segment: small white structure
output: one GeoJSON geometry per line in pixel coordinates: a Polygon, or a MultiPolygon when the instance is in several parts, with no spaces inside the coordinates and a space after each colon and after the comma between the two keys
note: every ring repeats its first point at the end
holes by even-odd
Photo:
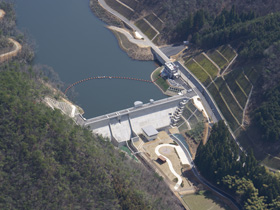
{"type": "Polygon", "coordinates": [[[172,79],[177,78],[180,76],[179,73],[179,66],[176,65],[172,62],[167,62],[166,61],[165,66],[162,72],[161,71],[161,76],[163,77],[172,79]]]}
{"type": "Polygon", "coordinates": [[[176,152],[179,157],[181,164],[183,167],[189,167],[190,165],[190,163],[188,159],[187,158],[187,157],[184,152],[180,146],[176,146],[175,149],[176,152]]]}
{"type": "Polygon", "coordinates": [[[158,132],[153,126],[150,125],[142,128],[144,136],[149,140],[147,141],[151,141],[155,139],[156,139],[158,132]]]}
{"type": "Polygon", "coordinates": [[[137,108],[141,107],[142,105],[143,107],[143,102],[141,101],[135,101],[134,103],[134,107],[137,108]]]}
{"type": "Polygon", "coordinates": [[[144,40],[144,38],[139,32],[136,31],[134,32],[136,39],[144,40]]]}

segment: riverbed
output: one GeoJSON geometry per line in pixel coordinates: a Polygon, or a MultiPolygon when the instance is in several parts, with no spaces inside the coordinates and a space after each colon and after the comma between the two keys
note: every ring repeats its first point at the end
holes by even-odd
{"type": "MultiPolygon", "coordinates": [[[[135,61],[128,57],[126,53],[119,48],[118,43],[112,32],[105,28],[106,24],[99,20],[92,12],[89,7],[89,0],[23,0],[16,0],[17,24],[20,30],[26,31],[27,33],[36,44],[36,55],[34,60],[34,64],[43,64],[52,67],[59,75],[61,80],[67,84],[71,84],[85,78],[97,76],[120,76],[140,78],[149,80],[151,72],[158,66],[152,61],[135,61]]],[[[108,80],[92,80],[75,86],[76,95],[75,102],[84,109],[86,118],[97,116],[133,106],[133,101],[140,100],[145,103],[152,99],[156,100],[165,97],[155,85],[137,81],[106,79],[108,80]]]]}

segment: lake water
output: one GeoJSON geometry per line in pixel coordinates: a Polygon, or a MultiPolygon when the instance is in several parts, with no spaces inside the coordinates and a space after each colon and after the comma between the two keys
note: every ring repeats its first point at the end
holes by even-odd
{"type": "MultiPolygon", "coordinates": [[[[133,77],[145,79],[150,79],[151,72],[156,68],[156,64],[151,61],[136,61],[129,58],[126,53],[121,50],[118,45],[117,40],[112,33],[106,28],[104,23],[94,16],[89,7],[89,0],[16,0],[17,23],[20,30],[27,31],[30,36],[35,40],[37,46],[36,51],[35,64],[44,64],[50,66],[59,74],[60,78],[63,82],[71,84],[82,79],[90,77],[108,75],[133,77]]],[[[83,108],[85,112],[84,116],[88,118],[119,110],[133,106],[133,101],[140,100],[147,103],[151,99],[159,99],[165,97],[155,85],[151,84],[134,81],[118,80],[95,80],[86,82],[74,87],[78,95],[75,102],[83,108]]]]}

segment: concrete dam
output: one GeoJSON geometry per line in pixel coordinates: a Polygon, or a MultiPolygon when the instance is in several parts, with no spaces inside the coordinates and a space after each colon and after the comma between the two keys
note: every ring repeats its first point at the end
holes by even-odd
{"type": "Polygon", "coordinates": [[[81,116],[77,117],[77,123],[89,128],[92,132],[101,135],[106,138],[112,141],[115,146],[121,146],[126,144],[126,141],[135,139],[137,140],[139,135],[143,133],[142,128],[149,126],[152,126],[156,129],[162,129],[167,127],[171,125],[171,118],[180,105],[180,102],[187,101],[190,99],[183,95],[179,95],[172,97],[163,99],[156,101],[150,100],[150,102],[146,104],[140,103],[142,102],[135,103],[135,106],[130,108],[107,114],[90,119],[86,119],[81,116]]]}

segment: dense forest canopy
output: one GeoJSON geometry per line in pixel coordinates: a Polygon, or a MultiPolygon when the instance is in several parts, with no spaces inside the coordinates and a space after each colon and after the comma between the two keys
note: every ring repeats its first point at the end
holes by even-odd
{"type": "Polygon", "coordinates": [[[256,111],[255,109],[255,116],[254,121],[257,126],[257,128],[261,130],[262,136],[262,140],[265,141],[271,142],[280,141],[280,85],[277,86],[277,87],[269,91],[265,96],[264,101],[261,105],[256,111]]]}
{"type": "Polygon", "coordinates": [[[221,120],[219,123],[213,126],[213,129],[206,145],[199,145],[195,162],[201,173],[203,175],[213,183],[236,196],[237,200],[243,205],[244,209],[280,209],[280,178],[270,174],[265,171],[264,167],[259,165],[251,151],[246,157],[243,153],[240,154],[234,142],[230,138],[228,130],[224,123],[221,120]]]}

